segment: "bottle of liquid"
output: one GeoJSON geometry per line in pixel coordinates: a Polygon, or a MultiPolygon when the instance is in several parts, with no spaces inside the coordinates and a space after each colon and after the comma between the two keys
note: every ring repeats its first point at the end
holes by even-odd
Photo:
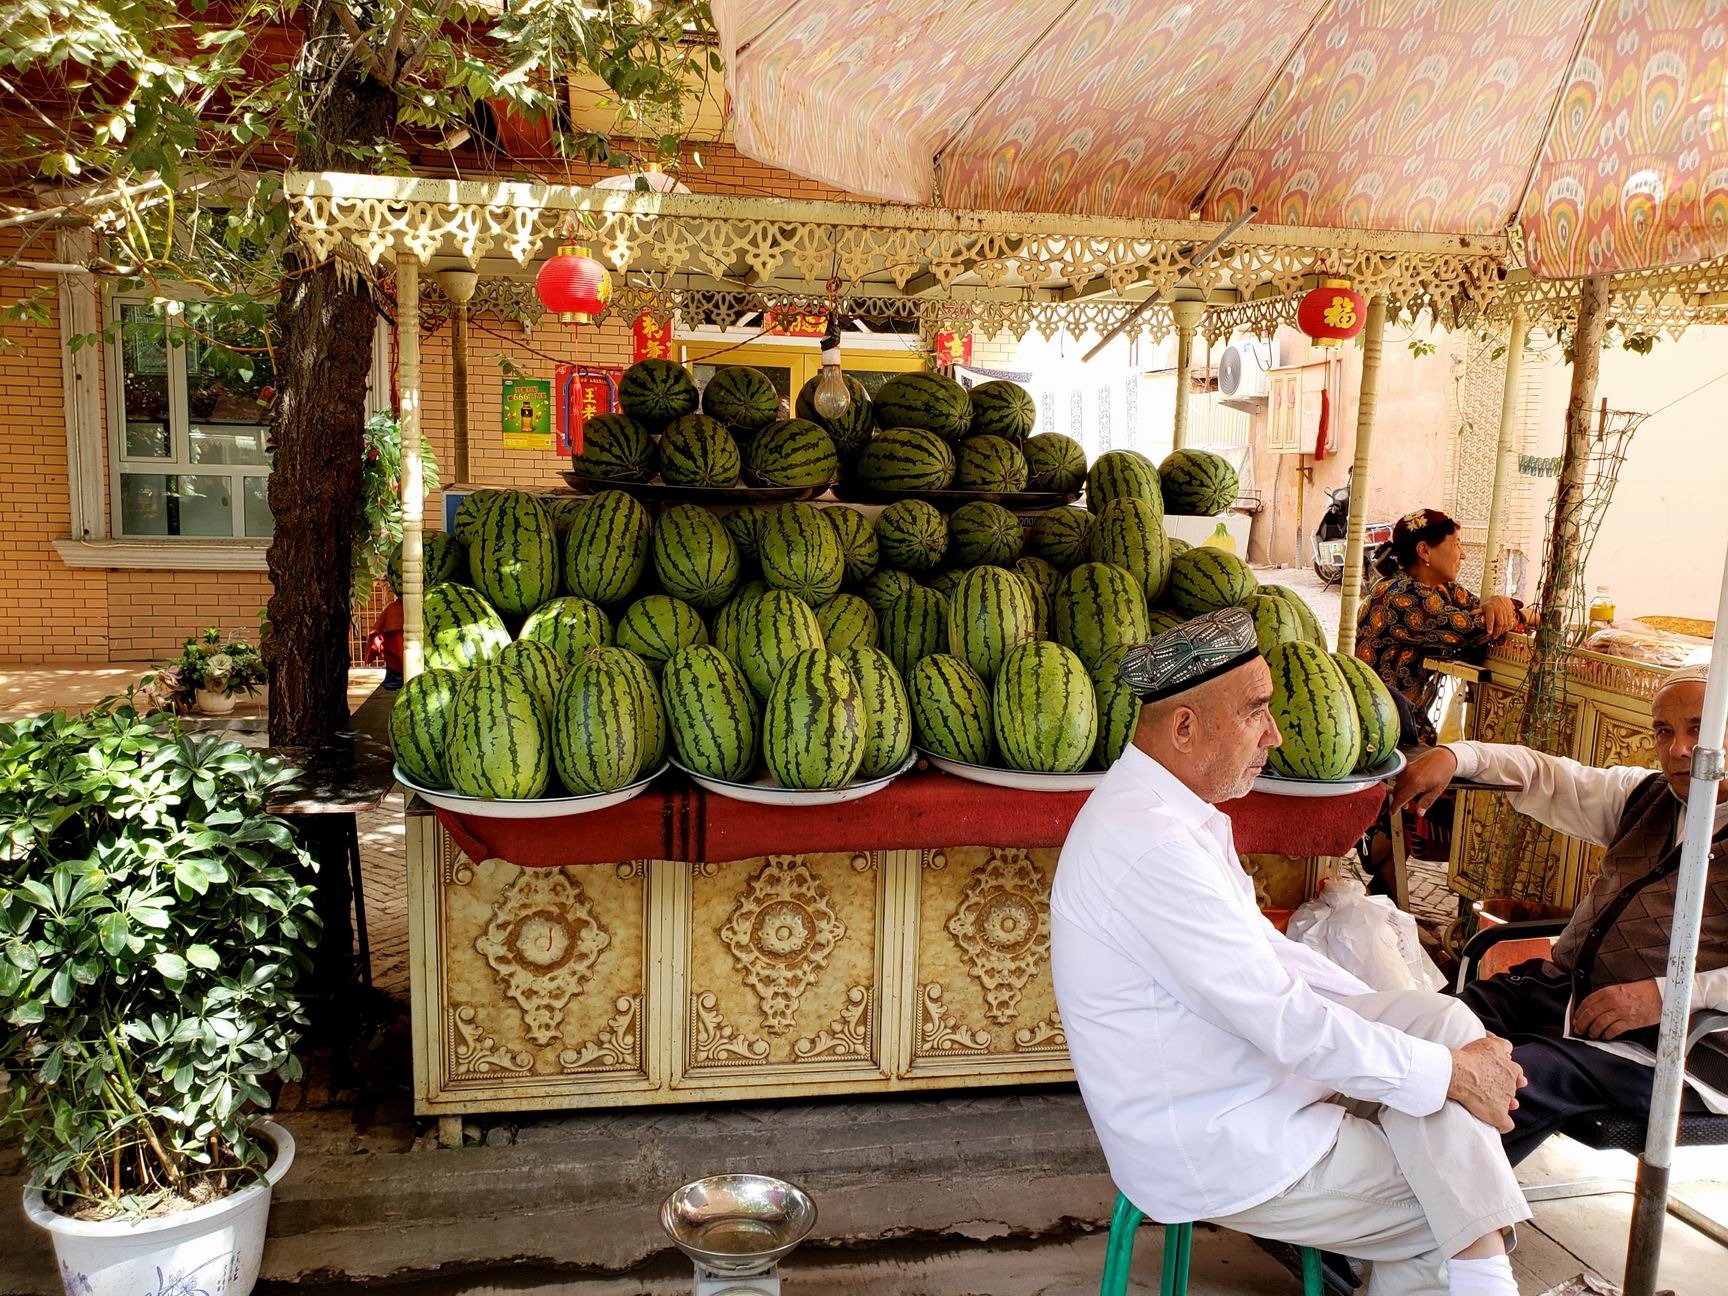
{"type": "Polygon", "coordinates": [[[1593,628],[1613,622],[1616,615],[1617,607],[1606,586],[1597,586],[1588,606],[1588,618],[1593,628]]]}
{"type": "Polygon", "coordinates": [[[535,430],[534,426],[535,422],[533,406],[529,400],[524,399],[521,405],[519,415],[519,431],[524,434],[532,434],[535,430]]]}
{"type": "Polygon", "coordinates": [[[1238,556],[1237,544],[1228,531],[1224,522],[1220,521],[1216,526],[1214,532],[1202,542],[1201,547],[1208,547],[1220,550],[1233,556],[1238,556]]]}

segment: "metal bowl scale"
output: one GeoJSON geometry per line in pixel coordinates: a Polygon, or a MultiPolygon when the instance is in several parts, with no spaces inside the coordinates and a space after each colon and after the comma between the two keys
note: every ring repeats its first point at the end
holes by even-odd
{"type": "Polygon", "coordinates": [[[762,1273],[793,1250],[810,1232],[816,1221],[816,1206],[805,1192],[794,1185],[769,1176],[752,1174],[721,1174],[684,1184],[667,1197],[660,1210],[661,1225],[679,1249],[702,1269],[716,1275],[743,1276],[762,1273]]]}

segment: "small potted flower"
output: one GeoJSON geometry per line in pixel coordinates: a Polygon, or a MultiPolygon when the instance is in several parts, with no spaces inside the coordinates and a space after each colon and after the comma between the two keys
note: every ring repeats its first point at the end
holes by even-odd
{"type": "Polygon", "coordinates": [[[226,715],[233,711],[242,693],[251,695],[267,680],[267,671],[257,646],[237,637],[224,642],[220,631],[212,626],[195,639],[187,639],[180,657],[146,681],[158,692],[166,688],[183,709],[194,702],[197,710],[206,715],[226,715]]]}
{"type": "Polygon", "coordinates": [[[126,705],[109,705],[85,716],[47,715],[0,726],[0,1077],[0,1136],[16,1137],[31,1176],[23,1200],[27,1217],[51,1236],[68,1296],[112,1296],[201,1291],[246,1296],[258,1275],[272,1188],[293,1163],[293,1140],[284,1128],[264,1118],[277,1083],[302,1074],[293,1050],[307,1019],[295,993],[321,929],[305,874],[311,867],[287,823],[267,810],[292,778],[279,762],[233,742],[161,726],[126,705]]]}

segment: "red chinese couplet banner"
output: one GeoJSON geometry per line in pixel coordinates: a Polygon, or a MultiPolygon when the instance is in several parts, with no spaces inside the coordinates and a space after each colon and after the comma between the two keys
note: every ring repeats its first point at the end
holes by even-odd
{"type": "Polygon", "coordinates": [[[617,409],[617,386],[623,370],[617,366],[584,366],[560,363],[555,370],[554,395],[557,453],[568,456],[581,454],[583,445],[582,430],[588,419],[617,409]]]}
{"type": "Polygon", "coordinates": [[[648,359],[671,359],[672,341],[672,332],[668,323],[663,323],[647,312],[642,312],[632,325],[632,363],[648,359]]]}
{"type": "Polygon", "coordinates": [[[963,336],[950,332],[940,332],[936,338],[936,358],[938,366],[944,367],[956,364],[968,364],[972,361],[973,345],[973,337],[970,332],[963,336]]]}

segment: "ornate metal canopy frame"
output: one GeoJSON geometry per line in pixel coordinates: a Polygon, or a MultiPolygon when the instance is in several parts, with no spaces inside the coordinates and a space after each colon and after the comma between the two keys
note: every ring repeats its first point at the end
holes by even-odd
{"type": "MultiPolygon", "coordinates": [[[[1297,298],[1322,274],[1342,277],[1394,307],[1446,326],[1468,323],[1503,331],[1519,305],[1536,325],[1566,324],[1576,315],[1576,286],[1530,279],[1509,239],[1248,224],[1204,262],[1197,257],[1225,228],[1214,222],[1144,221],[861,203],[621,191],[510,182],[292,173],[284,178],[295,233],[314,256],[357,256],[372,264],[408,256],[424,264],[506,260],[524,268],[562,241],[581,241],[616,270],[633,272],[613,307],[724,325],[754,311],[826,304],[825,283],[836,278],[846,287],[843,309],[853,314],[973,327],[989,335],[1102,334],[1150,297],[1159,303],[1132,320],[1126,335],[1157,340],[1175,331],[1167,300],[1198,297],[1210,308],[1201,330],[1211,342],[1243,330],[1265,335],[1294,320],[1297,298]]],[[[1626,329],[1676,334],[1691,323],[1728,321],[1728,259],[1677,270],[1615,277],[1612,293],[1617,320],[1626,329]]]]}

